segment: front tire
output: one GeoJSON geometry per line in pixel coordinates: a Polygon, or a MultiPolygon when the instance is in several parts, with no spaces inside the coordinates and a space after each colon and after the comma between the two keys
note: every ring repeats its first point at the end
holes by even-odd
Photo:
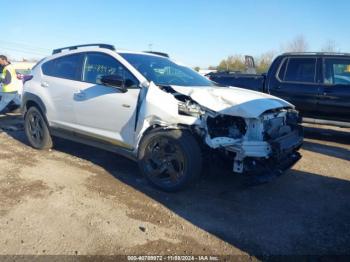
{"type": "Polygon", "coordinates": [[[29,109],[25,115],[25,119],[24,123],[25,129],[25,133],[30,144],[33,148],[41,150],[46,150],[52,148],[53,145],[52,140],[47,123],[39,109],[33,106],[29,108],[29,109]]]}
{"type": "Polygon", "coordinates": [[[169,131],[152,131],[144,137],[141,143],[139,153],[139,166],[142,173],[152,185],[164,191],[173,192],[181,190],[193,184],[199,177],[201,173],[202,161],[201,151],[197,141],[188,131],[178,130],[171,130],[169,131]]]}

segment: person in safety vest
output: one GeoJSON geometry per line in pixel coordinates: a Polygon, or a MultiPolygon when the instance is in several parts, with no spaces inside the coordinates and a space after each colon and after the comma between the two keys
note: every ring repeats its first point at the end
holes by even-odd
{"type": "MultiPolygon", "coordinates": [[[[1,80],[0,83],[0,101],[1,99],[2,85],[2,84],[1,80]]],[[[2,75],[3,67],[0,63],[0,75],[1,73],[2,75]]]]}
{"type": "Polygon", "coordinates": [[[8,60],[6,56],[2,55],[0,55],[0,67],[2,67],[2,71],[0,71],[0,82],[2,85],[0,105],[0,113],[4,111],[11,102],[14,101],[18,100],[18,92],[22,86],[22,81],[17,78],[17,74],[14,67],[11,64],[8,60]]]}

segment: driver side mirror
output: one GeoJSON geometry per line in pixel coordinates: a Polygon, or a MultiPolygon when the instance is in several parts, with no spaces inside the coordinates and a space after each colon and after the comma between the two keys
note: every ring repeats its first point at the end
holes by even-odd
{"type": "Polygon", "coordinates": [[[117,75],[104,75],[106,76],[102,76],[100,82],[101,80],[101,83],[107,86],[115,87],[116,88],[124,93],[127,92],[127,88],[126,88],[124,79],[121,76],[117,75]]]}

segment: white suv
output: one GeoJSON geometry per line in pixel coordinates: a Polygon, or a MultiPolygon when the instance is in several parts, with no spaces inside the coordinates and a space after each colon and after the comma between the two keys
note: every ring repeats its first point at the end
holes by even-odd
{"type": "Polygon", "coordinates": [[[302,133],[298,123],[298,114],[292,105],[285,101],[269,95],[238,88],[220,86],[197,74],[194,70],[176,63],[162,53],[118,51],[112,46],[104,44],[94,44],[55,49],[53,55],[42,60],[32,69],[32,79],[25,82],[22,106],[25,122],[25,131],[30,144],[36,149],[47,149],[53,146],[51,136],[57,136],[108,150],[138,161],[141,171],[152,184],[166,191],[179,190],[195,181],[201,173],[204,156],[222,155],[232,162],[232,168],[234,173],[255,174],[280,173],[291,166],[301,158],[298,152],[303,140],[302,133]]]}

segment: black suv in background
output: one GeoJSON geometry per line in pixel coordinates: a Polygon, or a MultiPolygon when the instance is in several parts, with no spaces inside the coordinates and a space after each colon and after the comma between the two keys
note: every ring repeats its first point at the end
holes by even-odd
{"type": "Polygon", "coordinates": [[[267,73],[262,75],[250,74],[241,74],[225,72],[212,73],[207,76],[213,81],[223,85],[235,86],[268,93],[286,100],[295,105],[300,112],[306,122],[329,124],[340,126],[350,127],[350,54],[330,53],[286,53],[279,56],[274,60],[267,73]]]}

